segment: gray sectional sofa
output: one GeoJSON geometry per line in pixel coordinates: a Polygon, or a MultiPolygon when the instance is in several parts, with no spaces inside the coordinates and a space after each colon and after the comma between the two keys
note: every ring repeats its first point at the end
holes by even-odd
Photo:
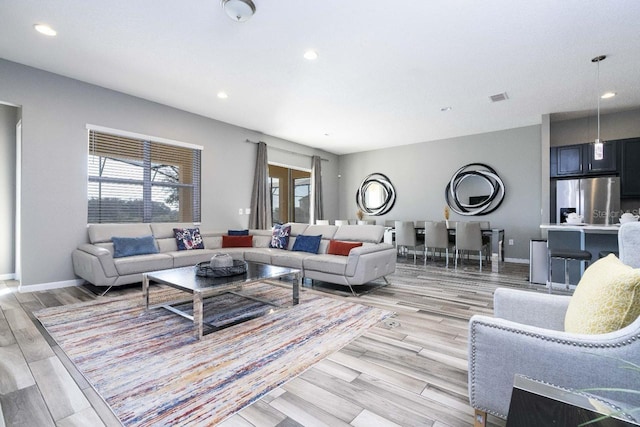
{"type": "Polygon", "coordinates": [[[224,233],[201,231],[205,249],[178,250],[173,228],[194,228],[193,224],[175,223],[154,223],[149,224],[92,224],[88,226],[88,243],[81,244],[72,254],[73,267],[77,276],[96,286],[109,287],[141,282],[143,273],[152,271],[193,265],[210,259],[215,253],[227,253],[236,259],[301,269],[305,278],[348,286],[355,295],[353,286],[362,285],[383,277],[395,271],[396,251],[393,245],[382,243],[384,227],[380,225],[313,225],[292,223],[288,249],[269,248],[272,230],[250,230],[253,240],[253,247],[221,247],[224,233]],[[114,258],[113,237],[138,237],[153,236],[158,253],[129,256],[114,258]],[[292,251],[297,235],[322,236],[318,254],[292,251]],[[351,249],[348,256],[327,254],[330,240],[362,242],[362,246],[351,249]]]}

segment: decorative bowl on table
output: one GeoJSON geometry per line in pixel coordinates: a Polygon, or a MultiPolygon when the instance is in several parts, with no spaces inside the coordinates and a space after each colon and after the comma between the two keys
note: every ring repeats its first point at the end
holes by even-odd
{"type": "Polygon", "coordinates": [[[579,215],[571,214],[567,216],[566,221],[569,224],[574,224],[572,225],[578,224],[582,224],[583,222],[583,217],[579,215]]]}
{"type": "Polygon", "coordinates": [[[196,264],[195,269],[196,276],[207,277],[226,277],[245,273],[247,269],[247,263],[242,260],[232,260],[232,265],[220,266],[212,266],[210,262],[206,261],[196,264]]]}

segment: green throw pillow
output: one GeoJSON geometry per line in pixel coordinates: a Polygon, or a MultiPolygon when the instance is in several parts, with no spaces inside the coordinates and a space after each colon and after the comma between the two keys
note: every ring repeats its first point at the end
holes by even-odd
{"type": "Polygon", "coordinates": [[[622,263],[615,255],[611,254],[595,262],[586,269],[571,298],[565,317],[565,331],[570,333],[589,334],[602,334],[618,330],[632,323],[640,314],[640,269],[635,269],[622,263]]]}

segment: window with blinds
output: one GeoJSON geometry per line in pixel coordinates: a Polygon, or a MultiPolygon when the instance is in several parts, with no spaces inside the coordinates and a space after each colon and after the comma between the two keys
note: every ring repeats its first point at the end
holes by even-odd
{"type": "Polygon", "coordinates": [[[116,135],[90,130],[89,135],[88,166],[88,223],[172,222],[200,222],[200,173],[201,151],[197,149],[116,135]]]}

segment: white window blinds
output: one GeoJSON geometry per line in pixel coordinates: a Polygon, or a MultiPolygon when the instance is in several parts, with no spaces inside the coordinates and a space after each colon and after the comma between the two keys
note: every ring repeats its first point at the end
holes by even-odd
{"type": "Polygon", "coordinates": [[[88,172],[88,223],[163,222],[200,222],[200,174],[201,150],[193,148],[170,145],[153,141],[111,134],[89,129],[88,172]]]}

